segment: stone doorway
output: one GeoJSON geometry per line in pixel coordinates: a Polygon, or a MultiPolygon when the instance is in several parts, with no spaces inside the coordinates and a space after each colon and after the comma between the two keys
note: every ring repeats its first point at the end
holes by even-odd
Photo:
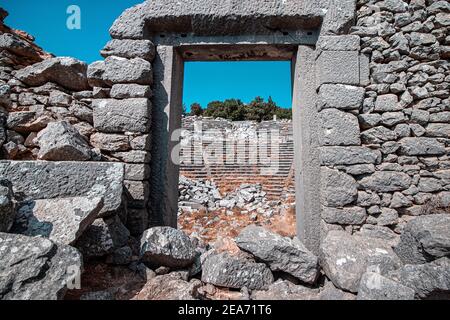
{"type": "Polygon", "coordinates": [[[180,149],[179,143],[182,113],[182,102],[184,63],[190,61],[291,61],[293,108],[294,165],[297,170],[295,185],[297,204],[297,235],[307,242],[310,238],[311,246],[314,241],[314,233],[307,235],[314,225],[318,226],[320,217],[317,194],[318,186],[314,177],[319,175],[320,169],[314,135],[316,123],[315,94],[315,73],[314,44],[317,36],[314,32],[304,32],[303,37],[297,36],[294,44],[291,38],[282,38],[270,43],[274,39],[266,39],[262,36],[258,37],[258,41],[233,42],[221,37],[215,38],[206,43],[196,38],[161,36],[154,40],[157,50],[157,56],[153,64],[154,70],[153,125],[152,179],[159,179],[151,181],[151,197],[153,224],[177,226],[178,198],[179,164],[178,154],[180,149]]]}

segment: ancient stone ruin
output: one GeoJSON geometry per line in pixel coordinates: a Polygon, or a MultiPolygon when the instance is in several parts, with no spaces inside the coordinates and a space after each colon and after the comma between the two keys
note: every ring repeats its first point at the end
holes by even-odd
{"type": "Polygon", "coordinates": [[[33,43],[33,37],[3,24],[7,11],[0,10],[0,299],[327,299],[450,299],[450,2],[443,0],[268,0],[256,5],[254,0],[217,1],[213,0],[151,0],[124,11],[109,30],[112,39],[101,52],[105,59],[88,65],[71,57],[53,57],[33,43]],[[185,61],[234,61],[238,60],[290,60],[293,72],[293,132],[297,237],[287,237],[254,224],[245,228],[232,240],[226,238],[210,245],[177,229],[179,165],[170,159],[179,138],[173,133],[181,127],[183,66],[185,61]],[[111,268],[120,268],[122,277],[112,277],[111,268]]]}

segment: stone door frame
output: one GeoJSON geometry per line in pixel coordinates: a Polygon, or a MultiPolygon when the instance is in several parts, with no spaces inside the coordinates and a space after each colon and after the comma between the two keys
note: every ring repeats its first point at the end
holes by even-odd
{"type": "Polygon", "coordinates": [[[313,44],[317,39],[317,33],[308,31],[309,35],[297,43],[287,42],[269,43],[271,37],[258,37],[258,42],[233,42],[222,37],[215,37],[207,43],[194,38],[174,45],[164,38],[161,45],[155,38],[157,55],[153,63],[154,72],[153,99],[153,131],[152,175],[154,180],[158,175],[158,182],[151,183],[151,200],[153,216],[159,220],[153,223],[177,227],[179,166],[169,161],[172,151],[177,152],[178,137],[173,135],[181,126],[182,99],[184,70],[184,63],[190,61],[291,61],[292,71],[292,82],[294,142],[296,177],[296,195],[297,235],[310,247],[315,247],[318,240],[320,220],[320,202],[317,191],[319,187],[317,178],[320,174],[320,166],[317,153],[318,147],[317,137],[311,134],[317,131],[317,121],[315,79],[315,48],[313,44]],[[155,130],[157,126],[162,130],[155,130]],[[161,162],[157,163],[158,158],[161,162]]]}
{"type": "MultiPolygon", "coordinates": [[[[295,141],[295,156],[298,235],[310,250],[317,253],[320,243],[328,228],[322,216],[328,206],[333,203],[334,193],[341,187],[334,177],[340,173],[335,166],[343,167],[357,163],[372,163],[376,161],[376,153],[355,142],[349,148],[340,138],[349,118],[355,119],[364,98],[364,86],[369,83],[369,57],[361,53],[360,36],[348,34],[355,21],[356,0],[273,0],[265,1],[256,6],[254,0],[229,0],[225,1],[207,0],[151,0],[127,10],[116,20],[109,32],[116,41],[113,46],[135,46],[125,57],[129,59],[140,56],[139,48],[143,41],[151,40],[156,47],[156,57],[152,62],[153,74],[152,123],[150,131],[152,137],[149,222],[150,226],[158,225],[177,226],[178,182],[179,168],[166,160],[177,142],[169,139],[173,132],[181,126],[181,109],[183,70],[184,61],[189,59],[206,60],[241,60],[250,59],[269,60],[282,57],[287,60],[285,48],[293,48],[289,51],[293,62],[293,118],[295,141]],[[334,109],[331,127],[322,123],[327,117],[326,109],[334,109]]],[[[339,208],[328,208],[335,213],[339,208]]],[[[360,131],[356,121],[355,131],[360,131]]]]}

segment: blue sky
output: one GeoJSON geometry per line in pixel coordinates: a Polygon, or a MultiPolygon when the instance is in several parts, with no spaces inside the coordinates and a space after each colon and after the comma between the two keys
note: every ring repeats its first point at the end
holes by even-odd
{"type": "MultiPolygon", "coordinates": [[[[4,7],[10,14],[6,20],[6,24],[14,28],[23,30],[36,37],[36,43],[47,51],[59,56],[72,56],[89,63],[102,58],[99,52],[110,38],[108,31],[113,22],[125,9],[142,2],[144,0],[2,0],[0,6],[4,7]],[[69,15],[65,12],[70,5],[78,5],[81,10],[81,30],[70,30],[65,26],[69,15]]],[[[291,107],[291,95],[290,62],[195,62],[186,64],[185,69],[184,94],[183,102],[189,107],[191,103],[198,102],[204,106],[210,101],[231,98],[237,98],[249,103],[255,96],[260,96],[266,99],[270,96],[282,107],[291,107]]]]}

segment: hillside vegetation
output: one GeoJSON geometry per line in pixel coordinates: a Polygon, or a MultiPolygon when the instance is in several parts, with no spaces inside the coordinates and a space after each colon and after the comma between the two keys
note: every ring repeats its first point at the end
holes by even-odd
{"type": "Polygon", "coordinates": [[[243,103],[240,99],[228,99],[224,101],[214,101],[209,103],[205,109],[200,104],[196,103],[191,104],[190,113],[184,112],[186,115],[195,116],[202,116],[216,118],[222,118],[234,121],[240,121],[249,120],[261,122],[267,120],[272,120],[274,115],[276,115],[278,119],[292,119],[292,110],[279,107],[270,97],[266,103],[262,97],[256,97],[253,101],[248,104],[243,103]]]}

